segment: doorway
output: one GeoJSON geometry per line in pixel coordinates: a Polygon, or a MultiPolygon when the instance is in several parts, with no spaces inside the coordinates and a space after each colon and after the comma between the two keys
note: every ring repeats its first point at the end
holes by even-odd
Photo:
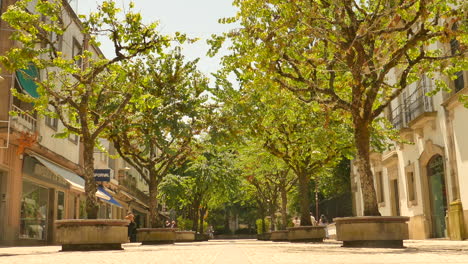
{"type": "Polygon", "coordinates": [[[432,237],[436,238],[445,237],[446,225],[445,218],[447,207],[447,201],[445,181],[443,159],[441,155],[434,155],[429,161],[427,165],[427,169],[429,190],[429,195],[431,215],[432,237]]]}

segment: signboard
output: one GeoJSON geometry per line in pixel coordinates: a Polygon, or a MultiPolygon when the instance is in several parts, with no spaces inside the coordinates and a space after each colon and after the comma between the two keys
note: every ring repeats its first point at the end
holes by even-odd
{"type": "Polygon", "coordinates": [[[100,182],[109,182],[110,180],[110,169],[95,169],[94,171],[95,181],[100,182]]]}

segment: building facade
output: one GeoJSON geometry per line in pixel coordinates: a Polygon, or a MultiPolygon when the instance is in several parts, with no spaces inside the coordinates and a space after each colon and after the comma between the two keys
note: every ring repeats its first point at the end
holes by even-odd
{"type": "MultiPolygon", "coordinates": [[[[468,72],[458,72],[455,80],[444,80],[453,92],[440,92],[430,98],[425,94],[432,90],[435,84],[434,79],[439,77],[429,78],[423,75],[420,81],[406,88],[399,98],[395,99],[385,113],[386,117],[400,133],[403,143],[393,142],[392,147],[382,153],[371,153],[371,161],[380,214],[387,216],[410,216],[409,224],[410,238],[417,239],[449,237],[449,229],[460,229],[461,237],[468,238],[468,232],[463,232],[468,226],[468,137],[468,110],[459,100],[459,96],[468,94],[468,72]],[[463,209],[458,208],[459,212],[454,214],[449,213],[451,203],[461,205],[463,209]],[[461,220],[457,224],[457,220],[459,216],[461,220]]],[[[362,196],[357,172],[354,167],[351,174],[353,197],[354,215],[363,215],[362,196]]],[[[451,46],[445,49],[453,49],[457,44],[452,41],[451,46]]]]}
{"type": "MultiPolygon", "coordinates": [[[[34,97],[38,96],[35,83],[20,72],[8,72],[1,68],[0,89],[0,245],[36,245],[54,243],[54,220],[86,218],[84,186],[80,165],[82,160],[79,136],[73,135],[66,139],[53,138],[54,133],[62,131],[63,125],[59,120],[47,117],[42,117],[27,111],[32,109],[32,105],[19,100],[12,95],[11,89],[15,88],[22,93],[27,93],[34,97]],[[16,111],[18,115],[10,115],[10,111],[16,111]]],[[[97,196],[100,203],[99,217],[123,219],[128,209],[132,207],[138,208],[143,216],[147,210],[145,194],[141,191],[136,195],[136,191],[127,191],[113,173],[109,179],[99,182],[97,196]]],[[[76,13],[64,0],[63,14],[64,24],[68,25],[68,29],[56,44],[63,53],[71,57],[80,54],[83,50],[85,38],[81,32],[81,25],[76,13]]],[[[10,40],[12,29],[0,18],[0,54],[4,54],[18,43],[10,40]]],[[[120,164],[109,160],[107,156],[104,161],[100,153],[95,153],[97,169],[108,169],[126,176],[125,164],[120,164]]],[[[0,0],[0,15],[17,0],[0,0]]],[[[33,67],[24,70],[31,76],[39,78],[45,74],[33,67]]],[[[90,47],[93,54],[102,54],[98,48],[90,47]]],[[[28,11],[33,12],[35,1],[31,1],[28,11]]]]}

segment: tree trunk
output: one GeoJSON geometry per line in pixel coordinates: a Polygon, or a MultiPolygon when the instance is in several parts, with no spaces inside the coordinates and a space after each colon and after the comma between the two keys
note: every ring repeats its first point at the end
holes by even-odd
{"type": "Polygon", "coordinates": [[[274,231],[275,229],[276,218],[275,215],[275,206],[273,202],[270,202],[269,206],[270,216],[270,232],[274,231]]]}
{"type": "Polygon", "coordinates": [[[157,197],[158,191],[158,184],[156,180],[156,176],[154,175],[150,175],[149,194],[149,204],[150,220],[150,224],[152,228],[154,228],[163,227],[163,226],[160,219],[158,211],[158,201],[157,197]]]}
{"type": "Polygon", "coordinates": [[[83,156],[84,176],[85,182],[86,204],[86,211],[88,219],[97,219],[98,213],[98,203],[96,195],[97,188],[96,183],[94,177],[94,141],[86,142],[91,140],[86,140],[83,144],[83,156]]]}
{"type": "Polygon", "coordinates": [[[356,165],[360,177],[361,189],[363,200],[364,208],[364,212],[363,212],[365,216],[379,216],[381,215],[378,209],[378,205],[376,197],[376,192],[374,186],[373,175],[371,170],[370,159],[370,132],[369,128],[370,124],[367,122],[361,121],[357,120],[359,121],[354,121],[355,131],[355,142],[357,149],[356,165]]]}
{"type": "Polygon", "coordinates": [[[287,194],[286,190],[283,185],[281,189],[281,213],[282,217],[281,230],[286,230],[287,224],[287,194]]]}
{"type": "Polygon", "coordinates": [[[303,226],[310,226],[312,225],[311,220],[309,206],[309,184],[310,180],[309,176],[304,172],[300,172],[298,176],[299,178],[299,188],[300,202],[301,216],[301,220],[300,225],[303,226]]]}
{"type": "Polygon", "coordinates": [[[203,223],[204,225],[204,217],[206,212],[206,208],[205,207],[201,207],[203,208],[200,208],[200,212],[199,221],[200,219],[199,226],[199,230],[200,234],[203,234],[204,230],[203,223]]]}
{"type": "Polygon", "coordinates": [[[266,228],[265,217],[265,213],[263,209],[261,209],[261,234],[267,233],[266,232],[266,228]]]}
{"type": "Polygon", "coordinates": [[[192,208],[193,212],[192,224],[192,230],[196,232],[198,229],[199,211],[199,207],[200,203],[198,201],[194,201],[192,208]]]}
{"type": "Polygon", "coordinates": [[[224,221],[225,232],[230,232],[230,209],[227,207],[225,207],[225,223],[224,221]]]}

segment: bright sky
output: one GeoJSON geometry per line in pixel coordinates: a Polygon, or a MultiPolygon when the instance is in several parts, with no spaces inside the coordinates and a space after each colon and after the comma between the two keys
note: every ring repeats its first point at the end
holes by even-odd
{"type": "MultiPolygon", "coordinates": [[[[161,23],[159,29],[163,34],[170,34],[177,31],[188,34],[191,37],[197,37],[201,39],[195,44],[184,47],[183,54],[190,59],[200,58],[199,69],[207,75],[219,69],[219,58],[209,58],[205,56],[209,46],[206,43],[206,39],[210,38],[211,34],[225,32],[235,27],[232,25],[218,24],[218,18],[235,16],[236,8],[231,5],[232,0],[132,0],[135,4],[135,10],[142,13],[145,22],[151,22],[157,20],[161,23]]],[[[101,0],[71,0],[70,3],[75,10],[80,14],[86,14],[93,10],[101,0]]],[[[112,47],[104,42],[101,48],[109,58],[112,53],[112,47]]],[[[116,0],[119,6],[123,8],[128,7],[129,0],[116,0]]]]}

